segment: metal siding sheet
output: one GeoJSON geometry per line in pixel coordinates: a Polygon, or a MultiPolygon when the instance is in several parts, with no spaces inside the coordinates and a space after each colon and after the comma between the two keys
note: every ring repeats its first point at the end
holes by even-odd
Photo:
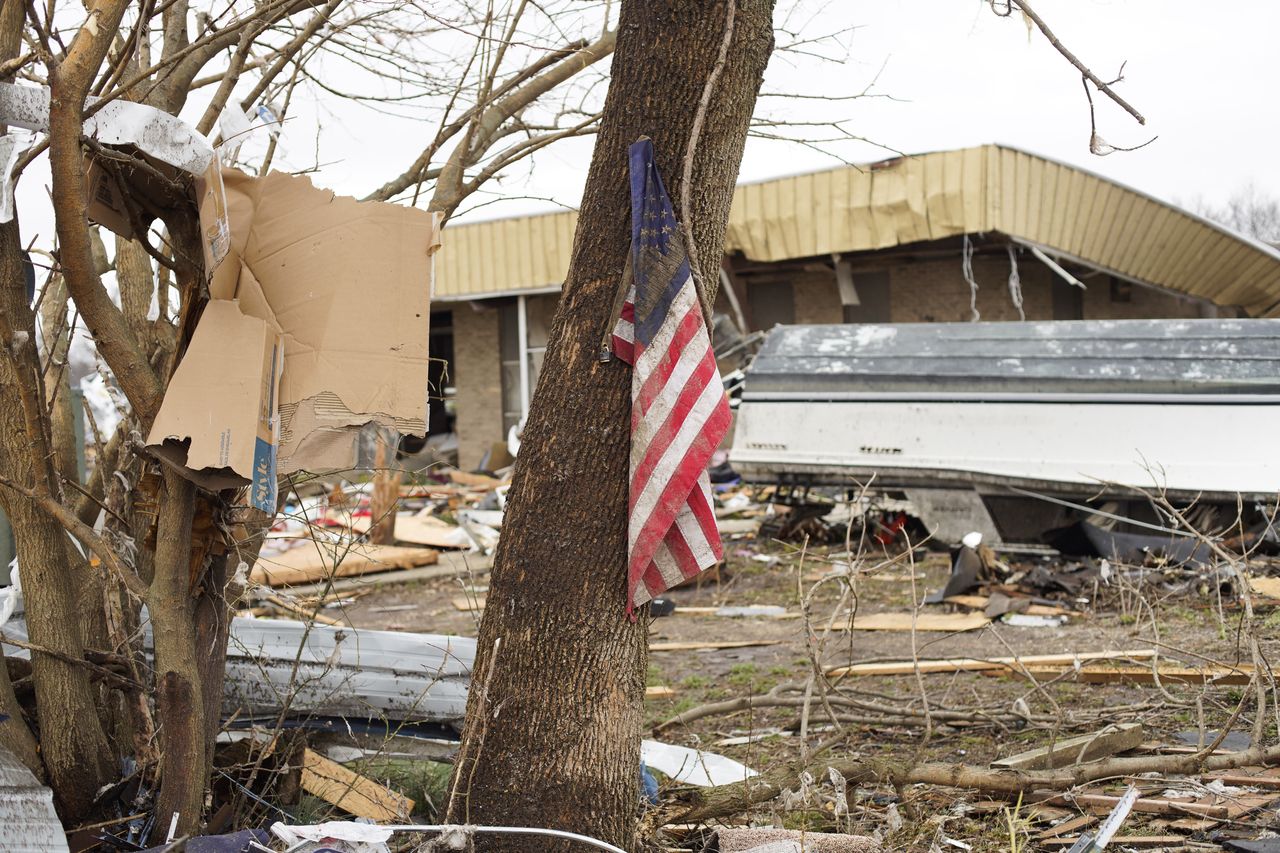
{"type": "Polygon", "coordinates": [[[903,211],[908,223],[908,242],[922,241],[930,239],[930,233],[926,192],[926,178],[925,157],[908,158],[904,175],[904,204],[903,211]]]}
{"type": "Polygon", "coordinates": [[[832,209],[831,189],[836,179],[836,174],[830,172],[805,176],[811,202],[813,219],[811,224],[815,253],[830,253],[838,250],[832,239],[833,214],[832,209]]]}
{"type": "Polygon", "coordinates": [[[876,228],[871,203],[874,178],[871,171],[849,169],[846,174],[848,193],[848,203],[846,207],[847,229],[851,249],[873,248],[876,244],[876,228]]]}
{"type": "Polygon", "coordinates": [[[1031,156],[1018,151],[1014,156],[1015,164],[1015,221],[1025,233],[1034,233],[1038,222],[1039,206],[1035,199],[1040,177],[1036,164],[1040,162],[1037,157],[1034,163],[1031,156]]]}
{"type": "MultiPolygon", "coordinates": [[[[1134,198],[1133,194],[1121,192],[1112,192],[1107,200],[1105,211],[1095,234],[1094,254],[1103,265],[1116,268],[1115,262],[1117,258],[1113,250],[1119,237],[1119,233],[1126,227],[1126,218],[1134,198]]],[[[1124,264],[1126,259],[1120,256],[1119,261],[1124,264]]]]}
{"type": "MultiPolygon", "coordinates": [[[[1013,149],[990,145],[904,158],[878,169],[842,168],[739,187],[731,207],[725,246],[759,262],[867,250],[960,234],[999,231],[1056,249],[1156,286],[1268,311],[1280,298],[1280,258],[1157,201],[1076,168],[1013,149]]],[[[571,258],[577,212],[564,212],[448,227],[437,261],[436,297],[457,299],[476,294],[515,293],[562,284],[571,258]]]]}
{"type": "Polygon", "coordinates": [[[1047,244],[1060,219],[1057,203],[1058,182],[1062,174],[1062,169],[1058,164],[1050,162],[1042,162],[1038,184],[1039,194],[1039,208],[1038,223],[1035,235],[1032,239],[1036,242],[1047,244]]]}

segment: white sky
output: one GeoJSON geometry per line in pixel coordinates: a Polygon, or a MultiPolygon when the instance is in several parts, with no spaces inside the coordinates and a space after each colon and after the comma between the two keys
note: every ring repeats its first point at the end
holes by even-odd
{"type": "MultiPolygon", "coordinates": [[[[1088,111],[1078,73],[1036,32],[1030,38],[1020,16],[997,18],[984,0],[798,0],[803,8],[818,13],[804,31],[812,35],[857,27],[834,52],[843,61],[817,63],[776,52],[766,75],[765,91],[845,96],[863,90],[875,79],[875,91],[893,97],[850,101],[761,99],[758,115],[803,120],[847,120],[851,131],[908,154],[998,141],[1079,165],[1167,200],[1190,203],[1199,198],[1218,204],[1245,183],[1254,182],[1264,194],[1280,196],[1280,111],[1276,107],[1280,70],[1274,43],[1280,28],[1280,2],[1265,0],[1207,3],[1202,0],[1036,0],[1036,8],[1069,47],[1106,80],[1127,60],[1121,94],[1149,118],[1146,128],[1097,95],[1100,134],[1114,145],[1132,147],[1158,134],[1159,139],[1141,151],[1098,157],[1088,153],[1088,111]]],[[[322,92],[311,104],[300,89],[284,132],[277,167],[298,169],[324,163],[313,181],[360,197],[398,173],[418,154],[433,126],[383,115],[347,103],[336,107],[322,92]]],[[[460,220],[516,215],[579,202],[593,138],[558,143],[515,168],[479,202],[500,198],[460,220]]],[[[838,165],[838,160],[795,144],[750,139],[740,178],[754,180],[838,165]]],[[[47,173],[34,166],[20,184],[18,202],[25,238],[51,230],[51,219],[33,208],[47,207],[47,173]]],[[[844,159],[863,163],[893,155],[868,144],[847,144],[837,149],[844,159]]]]}
{"type": "MultiPolygon", "coordinates": [[[[1099,134],[1115,146],[1134,146],[1158,134],[1159,139],[1140,151],[1100,157],[1088,153],[1088,110],[1078,73],[1036,32],[1029,41],[1021,17],[996,18],[984,0],[834,0],[817,25],[832,29],[860,26],[849,40],[850,56],[844,64],[798,66],[785,55],[774,55],[764,90],[840,94],[860,91],[879,74],[876,90],[895,98],[838,102],[762,100],[761,111],[780,117],[853,119],[851,130],[908,154],[998,141],[1079,165],[1167,200],[1220,202],[1242,185],[1253,181],[1264,193],[1280,195],[1280,63],[1275,38],[1280,31],[1280,2],[1265,0],[1207,3],[1202,0],[1037,0],[1036,7],[1066,45],[1106,81],[1127,61],[1124,81],[1117,90],[1149,119],[1145,128],[1113,105],[1098,100],[1099,134]]],[[[505,190],[577,204],[585,176],[590,140],[565,145],[538,156],[530,176],[508,181],[505,190]]],[[[740,178],[753,180],[837,165],[838,161],[795,145],[762,140],[750,140],[740,178]]],[[[865,144],[843,148],[843,157],[859,163],[892,155],[865,144]]],[[[509,215],[548,205],[514,201],[485,207],[482,216],[509,215]]],[[[348,160],[347,181],[366,171],[348,160]]]]}

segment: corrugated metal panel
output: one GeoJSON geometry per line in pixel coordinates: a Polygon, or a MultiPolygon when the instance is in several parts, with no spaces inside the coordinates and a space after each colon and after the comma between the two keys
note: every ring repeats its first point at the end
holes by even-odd
{"type": "Polygon", "coordinates": [[[10,853],[58,853],[69,850],[66,838],[54,808],[50,789],[40,784],[34,776],[11,751],[0,745],[0,850],[10,853]]]}
{"type": "MultiPolygon", "coordinates": [[[[858,252],[969,233],[994,231],[1027,240],[1134,279],[1228,305],[1240,305],[1253,314],[1280,316],[1280,252],[1208,223],[1184,211],[1086,171],[1011,148],[991,145],[901,158],[862,168],[848,167],[740,186],[731,208],[725,249],[762,263],[839,252],[858,252]]],[[[577,214],[566,212],[447,228],[437,262],[436,299],[462,299],[543,289],[560,284],[568,268],[577,214]]]]}
{"type": "Polygon", "coordinates": [[[843,398],[822,395],[868,395],[966,393],[1081,394],[1263,395],[1280,400],[1280,319],[1151,320],[811,325],[779,326],[770,332],[747,373],[744,400],[769,398],[771,394],[811,394],[814,400],[843,398]]]}

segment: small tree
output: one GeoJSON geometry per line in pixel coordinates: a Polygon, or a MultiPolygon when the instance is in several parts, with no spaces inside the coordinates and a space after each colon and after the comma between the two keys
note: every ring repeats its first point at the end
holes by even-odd
{"type": "MultiPolygon", "coordinates": [[[[270,518],[249,508],[241,492],[206,493],[146,455],[140,447],[207,298],[196,212],[188,202],[154,210],[131,198],[138,223],[158,215],[165,228],[115,240],[116,303],[103,278],[110,265],[86,216],[85,155],[109,156],[128,170],[148,168],[126,150],[107,150],[83,136],[88,97],[133,100],[175,114],[186,112],[203,133],[212,133],[224,111],[271,104],[279,121],[287,117],[296,87],[307,85],[356,101],[383,98],[426,103],[440,119],[431,140],[413,166],[371,196],[384,200],[429,185],[434,208],[450,214],[482,185],[534,150],[591,128],[594,116],[548,100],[580,97],[572,81],[613,49],[606,7],[521,4],[503,14],[461,1],[423,13],[412,2],[361,6],[349,0],[232,2],[198,8],[186,0],[161,4],[100,0],[84,18],[71,4],[42,19],[38,6],[7,1],[0,10],[0,76],[50,86],[52,101],[47,138],[22,157],[17,172],[48,147],[57,243],[54,262],[34,310],[28,296],[18,220],[0,225],[0,424],[0,502],[12,523],[26,596],[36,715],[28,722],[5,669],[0,667],[0,739],[53,788],[58,809],[70,826],[90,815],[97,791],[120,777],[120,758],[135,757],[149,786],[157,786],[156,827],[188,833],[201,826],[220,716],[229,616],[229,566],[253,561],[270,518]],[[76,476],[67,363],[70,312],[82,322],[129,408],[114,435],[97,437],[93,477],[82,486],[76,476]],[[453,47],[406,73],[406,58],[445,38],[453,47]],[[336,90],[340,76],[383,92],[336,90]],[[150,621],[154,658],[142,650],[143,618],[150,621]],[[594,39],[573,38],[594,20],[594,39]],[[154,299],[160,315],[147,316],[154,299]]],[[[168,182],[172,199],[190,198],[186,179],[168,182]]],[[[277,153],[273,139],[256,167],[265,171],[277,153]]]]}

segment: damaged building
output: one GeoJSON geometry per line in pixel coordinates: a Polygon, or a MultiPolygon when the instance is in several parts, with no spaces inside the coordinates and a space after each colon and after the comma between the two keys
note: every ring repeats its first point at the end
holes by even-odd
{"type": "MultiPolygon", "coordinates": [[[[1280,316],[1280,252],[1170,204],[1082,169],[1006,146],[990,145],[890,159],[739,186],[729,219],[717,310],[746,331],[767,330],[777,324],[952,322],[1016,320],[1171,319],[1280,316]]],[[[526,413],[539,374],[561,282],[568,267],[577,215],[568,211],[451,226],[445,235],[452,250],[438,257],[431,329],[433,396],[451,398],[447,406],[433,405],[431,433],[456,433],[460,466],[474,469],[526,413]]]]}

